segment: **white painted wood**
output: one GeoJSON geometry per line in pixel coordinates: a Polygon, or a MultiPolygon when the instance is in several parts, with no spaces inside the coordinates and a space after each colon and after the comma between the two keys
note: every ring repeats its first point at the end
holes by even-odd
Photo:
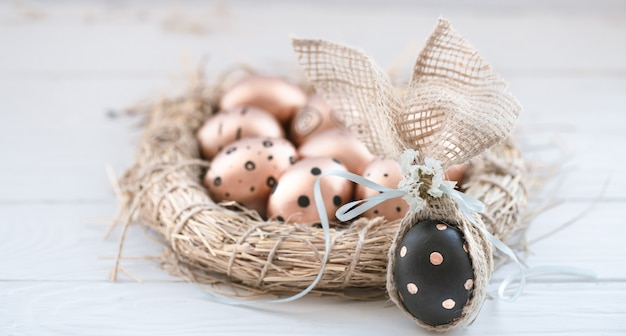
{"type": "MultiPolygon", "coordinates": [[[[626,3],[618,0],[578,1],[494,1],[396,2],[343,0],[339,4],[325,0],[314,4],[238,1],[225,4],[217,2],[0,2],[0,294],[0,335],[279,335],[308,334],[349,335],[426,334],[392,307],[385,308],[384,302],[348,302],[330,298],[306,298],[294,303],[250,309],[211,302],[198,287],[167,275],[155,261],[126,259],[122,266],[145,281],[141,285],[122,275],[119,283],[107,282],[113,261],[102,257],[115,255],[119,230],[104,241],[107,224],[102,221],[115,215],[117,207],[104,170],[109,163],[118,173],[131,164],[140,129],[134,128],[137,119],[107,118],[107,110],[123,108],[144,97],[182,89],[184,72],[208,56],[207,73],[212,76],[239,60],[274,74],[294,73],[294,62],[288,42],[289,35],[327,38],[361,47],[383,67],[391,66],[403,50],[418,50],[439,16],[447,17],[511,84],[511,90],[526,107],[517,131],[526,156],[556,162],[564,152],[569,156],[563,169],[567,176],[556,195],[566,203],[535,218],[528,235],[531,240],[548,232],[578,214],[601,195],[604,182],[611,182],[596,206],[587,215],[556,234],[531,245],[526,260],[530,266],[556,265],[588,268],[598,272],[597,280],[558,277],[533,279],[518,303],[487,301],[475,324],[452,334],[483,335],[625,335],[626,270],[625,266],[626,170],[622,146],[626,141],[626,44],[626,3]]],[[[158,255],[162,248],[138,226],[130,228],[125,249],[125,256],[158,255]]],[[[406,77],[415,55],[411,53],[398,73],[400,79],[406,77]]],[[[496,273],[491,289],[514,268],[507,266],[496,273]]]]}
{"type": "MultiPolygon", "coordinates": [[[[24,282],[0,282],[0,291],[3,304],[0,309],[0,333],[60,335],[152,335],[320,335],[427,335],[432,334],[416,328],[395,306],[386,305],[384,301],[366,302],[345,301],[333,298],[306,298],[297,303],[280,305],[261,304],[253,308],[226,305],[209,301],[200,288],[190,284],[172,283],[165,286],[158,284],[111,283],[101,282],[24,282]]],[[[626,287],[624,283],[565,283],[561,284],[530,284],[525,295],[516,304],[487,300],[479,317],[471,327],[450,333],[456,335],[621,335],[626,332],[626,323],[623,318],[626,313],[626,287]]]]}

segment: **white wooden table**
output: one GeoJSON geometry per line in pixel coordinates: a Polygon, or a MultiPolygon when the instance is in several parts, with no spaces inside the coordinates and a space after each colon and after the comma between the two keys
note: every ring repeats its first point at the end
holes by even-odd
{"type": "MultiPolygon", "coordinates": [[[[288,35],[326,38],[360,47],[382,66],[392,65],[404,50],[409,56],[398,74],[406,77],[418,50],[440,15],[451,19],[454,25],[511,84],[511,90],[526,107],[518,128],[526,156],[555,161],[562,152],[569,155],[561,174],[565,179],[555,195],[565,203],[537,217],[528,237],[538,237],[574,217],[601,195],[601,200],[586,216],[554,235],[531,245],[527,261],[531,266],[564,265],[596,270],[597,280],[558,277],[532,280],[517,303],[488,300],[474,325],[453,333],[472,335],[545,334],[556,335],[626,335],[626,150],[626,4],[622,1],[522,1],[503,4],[485,0],[470,6],[464,2],[404,1],[386,6],[382,1],[321,1],[319,5],[245,1],[229,3],[163,1],[125,4],[118,2],[61,3],[10,1],[0,2],[0,335],[394,335],[425,334],[395,308],[382,301],[364,303],[325,298],[306,298],[293,303],[250,309],[211,302],[199,288],[160,271],[155,260],[125,259],[124,267],[144,280],[142,284],[122,275],[118,283],[108,281],[120,232],[103,240],[108,223],[118,209],[104,169],[109,164],[119,174],[131,163],[140,132],[133,118],[110,118],[107,111],[121,109],[147,96],[184,89],[185,72],[207,57],[207,74],[211,76],[239,61],[278,75],[296,68],[288,35]]],[[[126,243],[125,256],[157,256],[162,247],[148,238],[140,227],[132,227],[126,243]]],[[[506,273],[495,273],[494,287],[506,273]]]]}

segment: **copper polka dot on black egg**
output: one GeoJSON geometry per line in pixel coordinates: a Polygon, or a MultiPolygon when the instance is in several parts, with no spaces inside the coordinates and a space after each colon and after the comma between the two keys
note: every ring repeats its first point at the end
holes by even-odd
{"type": "Polygon", "coordinates": [[[432,220],[427,220],[419,223],[410,229],[401,240],[395,255],[394,281],[398,290],[398,295],[403,297],[402,303],[408,312],[421,321],[429,325],[436,326],[450,323],[461,316],[463,307],[472,296],[474,276],[470,257],[463,247],[465,243],[462,232],[440,221],[432,220]]]}

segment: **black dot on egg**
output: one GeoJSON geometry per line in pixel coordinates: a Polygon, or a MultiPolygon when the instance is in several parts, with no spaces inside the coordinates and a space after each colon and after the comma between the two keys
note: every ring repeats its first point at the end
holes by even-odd
{"type": "Polygon", "coordinates": [[[296,160],[295,156],[290,156],[289,159],[290,164],[294,165],[293,164],[297,161],[296,160]]]}
{"type": "Polygon", "coordinates": [[[219,177],[215,177],[213,181],[213,185],[217,187],[221,185],[222,184],[222,180],[221,177],[217,176],[219,177]]]}
{"type": "Polygon", "coordinates": [[[277,216],[276,219],[281,222],[284,222],[284,218],[281,216],[277,216]]]}
{"type": "Polygon", "coordinates": [[[263,146],[267,148],[268,148],[273,146],[273,142],[269,140],[264,140],[263,142],[263,146]]]}
{"type": "Polygon", "coordinates": [[[272,156],[274,155],[269,155],[267,158],[268,161],[272,161],[274,157],[272,156]]]}
{"type": "Polygon", "coordinates": [[[241,139],[242,133],[242,129],[240,126],[238,129],[237,127],[236,134],[236,138],[237,140],[241,139]]]}
{"type": "Polygon", "coordinates": [[[332,158],[332,162],[333,161],[338,164],[342,164],[341,161],[335,158],[332,158]]]}
{"type": "Polygon", "coordinates": [[[310,201],[308,196],[304,195],[302,195],[298,197],[297,203],[299,207],[304,208],[308,207],[310,205],[310,201]]]}
{"type": "Polygon", "coordinates": [[[255,191],[255,187],[253,186],[250,187],[250,192],[254,192],[255,191]]]}
{"type": "Polygon", "coordinates": [[[241,111],[241,115],[245,115],[248,111],[248,107],[243,107],[241,111]]]}
{"type": "Polygon", "coordinates": [[[246,170],[251,171],[255,169],[256,167],[256,165],[251,161],[247,161],[244,166],[246,170]]]}
{"type": "Polygon", "coordinates": [[[237,149],[237,147],[231,147],[227,149],[225,153],[228,155],[236,151],[237,149]]]}
{"type": "Polygon", "coordinates": [[[390,175],[387,173],[383,174],[384,177],[386,178],[390,175]]]}
{"type": "Polygon", "coordinates": [[[271,188],[273,188],[276,184],[276,180],[273,176],[269,176],[266,181],[266,185],[271,188]]]}
{"type": "Polygon", "coordinates": [[[400,213],[402,211],[401,207],[397,206],[399,207],[396,207],[396,212],[400,213]]]}
{"type": "Polygon", "coordinates": [[[376,209],[373,211],[375,215],[378,215],[379,214],[379,210],[376,209]]]}
{"type": "Polygon", "coordinates": [[[225,195],[226,198],[230,197],[230,193],[228,192],[226,192],[225,195]]]}
{"type": "Polygon", "coordinates": [[[311,172],[312,175],[316,176],[321,174],[321,172],[320,168],[316,167],[313,167],[310,172],[311,172]]]}
{"type": "Polygon", "coordinates": [[[335,195],[333,198],[333,204],[336,206],[338,206],[342,204],[342,199],[339,195],[335,195]]]}

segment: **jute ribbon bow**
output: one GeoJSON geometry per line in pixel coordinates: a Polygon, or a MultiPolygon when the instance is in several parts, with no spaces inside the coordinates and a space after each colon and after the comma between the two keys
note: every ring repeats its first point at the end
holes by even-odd
{"type": "Polygon", "coordinates": [[[522,107],[516,99],[505,91],[507,85],[463,38],[452,29],[449,21],[440,18],[434,31],[428,39],[415,64],[409,84],[403,91],[393,86],[386,74],[365,54],[352,48],[322,40],[293,39],[292,44],[300,64],[316,90],[343,118],[346,124],[374,154],[403,160],[405,167],[404,187],[402,191],[411,208],[403,220],[389,252],[387,289],[391,299],[420,325],[431,330],[444,331],[472,320],[486,298],[486,286],[492,274],[492,239],[479,216],[475,212],[480,208],[472,205],[472,201],[434,174],[423,174],[419,167],[432,172],[460,163],[465,163],[505,139],[513,129],[522,107]],[[474,288],[471,300],[463,306],[461,316],[448,324],[436,326],[426,324],[408,313],[399,298],[393,273],[396,252],[399,242],[408,230],[418,223],[426,219],[440,220],[453,225],[461,231],[468,246],[474,274],[474,288]],[[433,177],[423,187],[418,180],[425,175],[433,177]]]}

